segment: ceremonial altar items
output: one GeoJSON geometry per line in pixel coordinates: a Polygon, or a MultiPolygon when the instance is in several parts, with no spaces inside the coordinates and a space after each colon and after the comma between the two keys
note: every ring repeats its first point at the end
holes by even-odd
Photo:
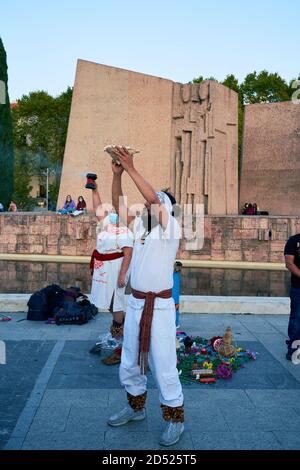
{"type": "Polygon", "coordinates": [[[221,343],[218,349],[219,356],[220,355],[224,357],[230,357],[234,355],[235,353],[235,349],[232,344],[232,332],[230,327],[228,327],[225,332],[221,343]]]}
{"type": "Polygon", "coordinates": [[[223,336],[216,336],[210,339],[206,339],[199,336],[194,337],[183,332],[177,332],[177,367],[179,371],[179,376],[182,383],[191,383],[212,384],[216,383],[219,379],[227,380],[233,378],[233,373],[244,367],[246,363],[256,359],[256,353],[239,347],[232,346],[232,329],[228,327],[223,336]]]}
{"type": "MultiPolygon", "coordinates": [[[[119,165],[120,165],[119,157],[118,156],[114,151],[115,148],[118,147],[122,148],[122,146],[113,145],[109,145],[104,148],[104,151],[108,153],[111,157],[113,162],[119,165]]],[[[137,151],[139,150],[134,149],[129,146],[125,146],[127,147],[124,147],[129,154],[133,156],[134,155],[141,152],[137,151]]]]}

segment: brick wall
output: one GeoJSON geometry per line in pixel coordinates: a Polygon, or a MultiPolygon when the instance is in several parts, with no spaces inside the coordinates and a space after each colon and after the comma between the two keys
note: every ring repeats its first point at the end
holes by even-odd
{"type": "MultiPolygon", "coordinates": [[[[289,236],[300,232],[300,218],[292,217],[205,216],[205,241],[203,249],[198,251],[184,251],[184,240],[181,245],[179,256],[186,259],[228,260],[233,261],[283,262],[283,250],[285,242],[289,236]]],[[[95,247],[96,227],[96,218],[92,215],[74,217],[52,214],[23,213],[7,214],[0,214],[0,253],[48,254],[61,255],[90,255],[95,247]]]]}
{"type": "Polygon", "coordinates": [[[75,218],[68,216],[52,214],[45,215],[33,213],[0,214],[0,253],[46,254],[57,255],[89,255],[95,247],[96,219],[93,215],[82,216],[75,218]]]}
{"type": "Polygon", "coordinates": [[[180,257],[187,259],[219,260],[236,261],[261,262],[284,262],[283,251],[286,240],[292,235],[300,232],[300,218],[292,217],[267,217],[245,216],[205,216],[205,222],[204,226],[205,236],[204,247],[198,251],[184,251],[184,243],[181,244],[180,257]]]}

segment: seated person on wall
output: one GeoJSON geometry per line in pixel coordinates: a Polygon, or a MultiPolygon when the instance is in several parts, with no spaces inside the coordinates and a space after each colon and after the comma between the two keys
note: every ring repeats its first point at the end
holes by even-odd
{"type": "Polygon", "coordinates": [[[11,201],[11,202],[8,209],[9,212],[17,212],[17,206],[15,202],[13,201],[11,201]]]}
{"type": "Polygon", "coordinates": [[[81,211],[85,212],[86,208],[86,203],[83,197],[84,196],[79,196],[78,198],[78,202],[76,208],[77,211],[81,211]]]}
{"type": "Polygon", "coordinates": [[[81,196],[79,196],[77,206],[76,205],[76,210],[71,213],[71,216],[77,216],[83,214],[87,214],[86,203],[83,197],[81,196]]]}
{"type": "Polygon", "coordinates": [[[245,203],[245,204],[242,210],[242,214],[245,215],[260,215],[259,210],[256,203],[245,203]]]}
{"type": "Polygon", "coordinates": [[[63,214],[68,214],[74,212],[76,209],[76,205],[71,196],[72,195],[67,195],[63,208],[58,211],[58,213],[63,214]]]}
{"type": "Polygon", "coordinates": [[[243,214],[241,215],[246,215],[248,206],[250,204],[246,203],[245,203],[243,207],[241,213],[243,214]]]}
{"type": "Polygon", "coordinates": [[[246,211],[246,215],[254,215],[254,209],[252,203],[249,203],[249,204],[246,211]]]}

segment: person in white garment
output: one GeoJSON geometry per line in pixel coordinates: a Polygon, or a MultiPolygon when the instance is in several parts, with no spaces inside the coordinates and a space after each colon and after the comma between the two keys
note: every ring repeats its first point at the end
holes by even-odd
{"type": "MultiPolygon", "coordinates": [[[[131,231],[125,225],[119,224],[118,215],[115,211],[111,211],[106,217],[102,208],[102,204],[96,183],[93,192],[93,205],[98,221],[100,228],[97,232],[97,244],[91,258],[90,266],[93,277],[92,280],[91,301],[100,310],[108,310],[112,313],[113,319],[110,330],[113,337],[120,341],[123,335],[123,327],[125,311],[125,287],[128,281],[133,243],[133,236],[131,231]]],[[[111,356],[105,358],[101,361],[107,365],[120,364],[121,348],[117,347],[111,356]]]]}
{"type": "Polygon", "coordinates": [[[177,368],[176,343],[175,306],[172,296],[173,276],[173,268],[181,234],[179,225],[172,213],[172,204],[177,201],[168,193],[155,191],[152,187],[134,167],[133,159],[124,147],[115,147],[122,169],[116,172],[116,164],[113,163],[113,204],[122,218],[126,212],[127,224],[132,225],[135,237],[131,267],[131,281],[132,293],[128,301],[125,320],[123,345],[120,369],[120,379],[127,393],[128,403],[122,410],[109,418],[108,424],[112,426],[120,426],[132,421],[145,419],[145,406],[147,390],[147,379],[146,374],[148,365],[157,383],[163,418],[167,422],[159,443],[165,446],[176,444],[184,430],[184,414],[182,389],[177,368]],[[145,199],[145,208],[140,217],[135,218],[127,214],[127,209],[123,210],[121,176],[124,169],[145,199]]]}

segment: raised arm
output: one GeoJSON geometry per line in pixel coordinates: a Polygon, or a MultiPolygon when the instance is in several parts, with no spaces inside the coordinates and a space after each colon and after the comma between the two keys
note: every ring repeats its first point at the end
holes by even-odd
{"type": "Polygon", "coordinates": [[[131,156],[124,147],[116,147],[115,152],[118,156],[122,166],[134,182],[140,192],[151,207],[152,214],[155,216],[164,229],[168,225],[169,215],[164,205],[160,201],[155,191],[151,185],[144,178],[137,170],[134,166],[132,154],[131,156]]]}
{"type": "Polygon", "coordinates": [[[128,208],[125,206],[122,188],[122,174],[124,170],[123,166],[112,162],[113,179],[112,184],[112,203],[116,211],[119,215],[120,219],[125,225],[129,226],[135,217],[128,214],[128,208]]]}
{"type": "Polygon", "coordinates": [[[98,221],[100,221],[104,219],[104,212],[102,208],[102,203],[98,189],[96,182],[94,183],[96,188],[92,190],[92,194],[93,208],[98,221]]]}

